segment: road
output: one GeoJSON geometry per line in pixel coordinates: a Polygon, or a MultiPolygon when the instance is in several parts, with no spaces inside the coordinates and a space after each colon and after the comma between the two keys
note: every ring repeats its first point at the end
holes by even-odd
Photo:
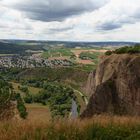
{"type": "Polygon", "coordinates": [[[77,90],[73,89],[75,93],[76,92],[80,94],[79,95],[83,98],[86,105],[88,104],[88,100],[86,96],[81,92],[77,90]]]}

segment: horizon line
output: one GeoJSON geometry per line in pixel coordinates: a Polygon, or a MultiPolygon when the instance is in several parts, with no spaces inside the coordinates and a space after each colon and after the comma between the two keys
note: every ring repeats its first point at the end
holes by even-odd
{"type": "Polygon", "coordinates": [[[125,40],[124,41],[118,40],[112,40],[102,41],[104,40],[100,41],[92,41],[86,40],[88,41],[76,40],[54,40],[40,39],[10,39],[6,38],[4,39],[0,38],[0,40],[9,40],[13,41],[11,40],[16,41],[39,41],[52,42],[77,42],[90,43],[96,43],[101,42],[99,43],[104,42],[102,43],[109,42],[114,42],[118,43],[116,42],[120,43],[118,42],[129,43],[140,43],[140,41],[125,40]]]}

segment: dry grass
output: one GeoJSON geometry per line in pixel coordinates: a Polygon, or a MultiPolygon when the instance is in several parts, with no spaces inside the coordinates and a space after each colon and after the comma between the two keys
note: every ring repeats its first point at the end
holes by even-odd
{"type": "Polygon", "coordinates": [[[91,65],[96,64],[91,60],[87,60],[77,59],[77,63],[82,64],[88,65],[87,64],[91,65]]]}
{"type": "Polygon", "coordinates": [[[104,53],[108,50],[101,49],[103,50],[90,49],[91,50],[78,49],[75,49],[71,50],[78,58],[79,56],[82,52],[99,52],[104,53]]]}
{"type": "Polygon", "coordinates": [[[138,139],[140,135],[140,118],[138,117],[127,117],[107,116],[96,116],[91,119],[83,120],[62,120],[48,121],[48,118],[40,119],[38,121],[33,117],[32,119],[23,121],[18,121],[0,122],[0,140],[91,140],[95,138],[98,140],[99,139],[107,139],[109,140],[117,138],[120,139],[124,139],[129,137],[129,139],[138,139]]]}
{"type": "Polygon", "coordinates": [[[27,107],[28,116],[27,118],[29,121],[32,120],[36,121],[35,120],[37,121],[40,120],[45,120],[46,121],[51,119],[51,114],[49,110],[49,107],[48,106],[44,106],[40,104],[34,104],[36,103],[32,104],[26,104],[26,109],[27,107]]]}

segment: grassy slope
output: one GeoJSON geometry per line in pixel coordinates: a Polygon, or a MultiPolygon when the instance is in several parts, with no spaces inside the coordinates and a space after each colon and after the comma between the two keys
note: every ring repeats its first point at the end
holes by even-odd
{"type": "MultiPolygon", "coordinates": [[[[85,84],[87,80],[88,76],[89,73],[87,71],[83,70],[82,71],[80,67],[74,68],[70,67],[72,68],[52,68],[54,69],[49,68],[45,68],[31,69],[26,70],[20,73],[18,76],[21,81],[24,80],[28,80],[32,79],[41,80],[43,76],[43,80],[45,80],[51,82],[56,82],[61,83],[66,85],[71,86],[75,89],[80,90],[85,84]]],[[[80,99],[81,98],[80,95],[77,94],[78,99],[79,98],[80,104],[81,106],[85,105],[84,101],[80,99]]]]}
{"type": "Polygon", "coordinates": [[[139,140],[140,136],[140,118],[124,117],[120,117],[112,116],[114,117],[108,116],[97,116],[93,118],[85,120],[58,120],[51,122],[49,122],[47,117],[43,119],[44,120],[40,119],[37,120],[33,117],[31,120],[11,122],[0,122],[0,139],[3,140],[95,140],[139,140]]]}
{"type": "Polygon", "coordinates": [[[31,79],[40,80],[46,80],[50,82],[59,81],[57,82],[68,83],[72,83],[77,85],[81,85],[82,84],[86,81],[88,76],[88,72],[87,71],[81,70],[78,68],[68,67],[70,68],[66,68],[62,67],[64,68],[43,68],[29,69],[24,71],[19,74],[18,73],[18,78],[21,80],[27,80],[31,79]]]}

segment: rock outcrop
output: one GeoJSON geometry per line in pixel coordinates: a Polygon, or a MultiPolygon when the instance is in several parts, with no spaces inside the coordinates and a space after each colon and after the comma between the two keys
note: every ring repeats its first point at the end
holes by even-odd
{"type": "Polygon", "coordinates": [[[117,55],[119,54],[114,54],[109,56],[105,56],[101,61],[95,73],[93,71],[89,76],[89,77],[87,85],[87,91],[89,95],[91,95],[88,106],[87,106],[86,110],[82,113],[81,117],[90,117],[94,115],[95,114],[107,113],[123,115],[129,114],[130,115],[140,115],[140,54],[131,54],[133,55],[127,54],[123,54],[117,55]]]}

